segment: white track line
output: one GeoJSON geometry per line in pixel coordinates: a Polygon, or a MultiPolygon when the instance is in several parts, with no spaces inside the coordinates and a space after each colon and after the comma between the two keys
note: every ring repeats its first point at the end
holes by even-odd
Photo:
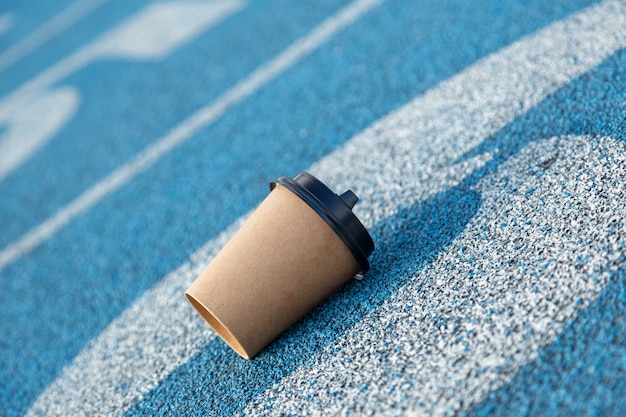
{"type": "Polygon", "coordinates": [[[315,27],[305,36],[297,40],[272,60],[257,69],[246,78],[205,107],[198,110],[178,125],[166,135],[145,149],[129,162],[117,169],[94,185],[42,223],[29,231],[0,252],[0,270],[32,250],[51,237],[60,229],[72,221],[75,217],[88,210],[102,199],[118,189],[151,166],[173,149],[182,144],[198,131],[210,125],[232,107],[243,101],[251,95],[322,45],[338,32],[358,19],[364,14],[385,0],[357,0],[347,6],[315,27]]]}
{"type": "Polygon", "coordinates": [[[209,2],[160,2],[149,5],[104,34],[48,68],[22,85],[9,96],[0,101],[0,121],[6,128],[0,143],[0,182],[8,175],[53,138],[75,114],[81,103],[81,92],[73,87],[52,87],[58,82],[99,59],[154,60],[161,59],[183,44],[188,42],[243,8],[247,4],[240,0],[216,0],[209,2]]]}
{"type": "Polygon", "coordinates": [[[183,43],[198,36],[203,31],[243,8],[247,3],[242,0],[218,0],[204,3],[194,2],[158,2],[147,6],[120,24],[110,29],[100,36],[44,70],[36,76],[23,84],[0,103],[0,110],[6,111],[21,101],[27,100],[31,96],[39,94],[95,61],[101,59],[113,59],[117,58],[138,60],[159,59],[166,55],[183,43]],[[185,23],[180,27],[169,29],[174,22],[185,23]],[[136,35],[142,33],[141,37],[136,35]]]}
{"type": "Polygon", "coordinates": [[[4,15],[0,15],[0,36],[7,32],[13,27],[14,21],[14,16],[11,14],[2,14],[4,15]]]}
{"type": "Polygon", "coordinates": [[[109,0],[88,0],[86,1],[77,1],[71,6],[45,23],[36,30],[16,43],[0,54],[0,72],[1,72],[13,65],[27,55],[34,51],[41,46],[97,9],[109,0]]]}
{"type": "Polygon", "coordinates": [[[215,0],[210,2],[160,2],[149,5],[93,41],[43,71],[22,85],[9,96],[0,101],[0,123],[7,128],[0,142],[0,181],[51,140],[75,114],[80,104],[81,92],[73,87],[53,87],[55,84],[99,59],[148,60],[161,59],[179,47],[243,8],[247,4],[240,0],[215,0]]]}
{"type": "MultiPolygon", "coordinates": [[[[371,227],[394,212],[399,204],[406,204],[415,195],[435,194],[446,187],[453,186],[489,157],[481,156],[456,166],[443,168],[480,142],[485,137],[496,132],[576,77],[590,70],[626,44],[626,8],[622,3],[605,2],[554,24],[490,56],[448,80],[376,123],[313,166],[311,170],[336,189],[355,188],[361,198],[357,211],[367,227],[371,227]],[[423,166],[421,178],[410,178],[404,167],[423,166]],[[407,181],[401,187],[396,185],[400,180],[407,181]]],[[[191,256],[190,260],[169,274],[110,324],[61,374],[35,402],[28,414],[67,415],[94,412],[104,413],[128,409],[163,378],[194,355],[213,335],[201,319],[183,299],[182,292],[245,220],[246,215],[191,256]],[[142,347],[142,355],[136,355],[138,345],[142,347]]]]}

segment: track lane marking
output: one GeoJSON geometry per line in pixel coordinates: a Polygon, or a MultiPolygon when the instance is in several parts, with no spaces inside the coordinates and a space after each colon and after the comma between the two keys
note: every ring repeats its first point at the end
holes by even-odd
{"type": "Polygon", "coordinates": [[[202,33],[243,8],[247,4],[241,0],[219,0],[206,3],[184,1],[176,2],[158,2],[147,6],[96,39],[40,73],[0,101],[0,125],[6,129],[0,135],[0,182],[55,136],[73,117],[80,106],[81,93],[76,87],[56,87],[56,83],[96,61],[104,59],[117,59],[141,61],[155,61],[163,58],[182,45],[196,38],[202,33]]]}
{"type": "Polygon", "coordinates": [[[96,10],[110,0],[89,0],[85,1],[77,1],[72,5],[46,22],[28,35],[8,48],[0,54],[0,72],[4,71],[31,53],[96,10]]]}

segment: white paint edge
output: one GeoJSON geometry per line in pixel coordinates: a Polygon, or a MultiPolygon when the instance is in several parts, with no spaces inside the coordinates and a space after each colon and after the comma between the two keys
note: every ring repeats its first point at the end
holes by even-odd
{"type": "Polygon", "coordinates": [[[0,54],[0,72],[4,71],[46,43],[90,14],[109,0],[85,0],[81,1],[77,1],[71,6],[42,25],[37,29],[10,47],[0,54]]]}
{"type": "Polygon", "coordinates": [[[6,13],[2,15],[0,15],[0,36],[12,29],[14,25],[14,15],[10,13],[6,13]]]}
{"type": "Polygon", "coordinates": [[[98,59],[156,60],[168,55],[176,49],[245,7],[247,4],[241,0],[215,0],[207,3],[195,2],[161,2],[149,5],[100,37],[42,72],[19,88],[5,100],[0,101],[0,120],[8,129],[0,139],[0,182],[53,138],[56,134],[75,114],[80,98],[80,92],[73,88],[76,105],[63,110],[63,103],[55,104],[53,99],[69,89],[50,89],[54,84],[98,59]],[[37,119],[33,124],[30,119],[37,119]]]}

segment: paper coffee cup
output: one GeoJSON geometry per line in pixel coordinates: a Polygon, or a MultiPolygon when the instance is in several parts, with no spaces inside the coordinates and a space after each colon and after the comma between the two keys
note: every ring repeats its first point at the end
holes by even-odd
{"type": "Polygon", "coordinates": [[[310,174],[302,172],[292,178],[282,177],[270,185],[272,191],[188,289],[185,294],[192,305],[226,343],[244,358],[249,359],[358,273],[365,273],[369,268],[368,257],[375,247],[370,235],[351,210],[358,199],[350,190],[339,196],[310,174]]]}

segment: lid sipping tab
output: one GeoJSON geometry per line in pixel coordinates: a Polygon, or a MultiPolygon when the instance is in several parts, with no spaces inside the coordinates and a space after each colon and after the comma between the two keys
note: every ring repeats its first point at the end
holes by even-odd
{"type": "Polygon", "coordinates": [[[352,209],[358,200],[358,198],[351,190],[347,190],[342,194],[339,197],[346,205],[348,208],[352,209]]]}

